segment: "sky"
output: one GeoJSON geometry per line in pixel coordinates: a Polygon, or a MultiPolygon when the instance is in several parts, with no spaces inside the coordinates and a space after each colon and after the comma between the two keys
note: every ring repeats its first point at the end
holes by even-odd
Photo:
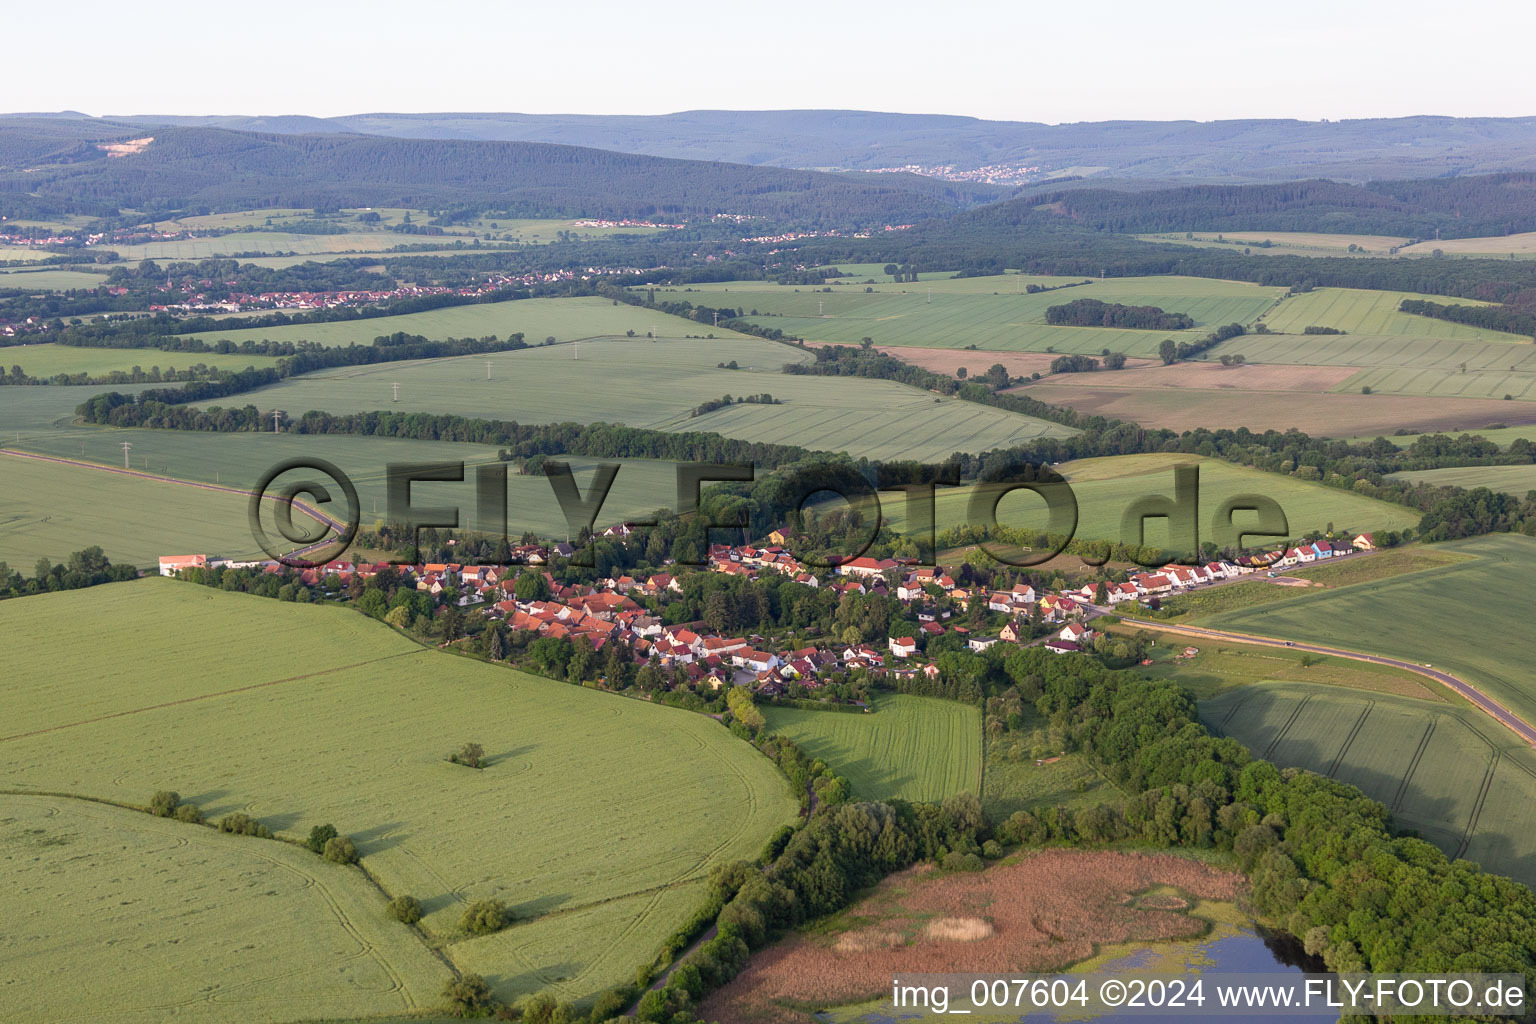
{"type": "Polygon", "coordinates": [[[92,114],[254,114],[467,111],[653,114],[689,109],[851,108],[1049,122],[1287,117],[1308,120],[1416,115],[1536,116],[1536,85],[1527,48],[1536,31],[1536,5],[1526,0],[1306,0],[1264,5],[1231,0],[1099,0],[1095,3],[952,0],[946,3],[779,0],[769,3],[655,0],[651,3],[443,0],[433,3],[272,0],[250,5],[165,0],[146,5],[104,0],[16,4],[5,16],[7,65],[0,111],[77,110],[92,114]]]}

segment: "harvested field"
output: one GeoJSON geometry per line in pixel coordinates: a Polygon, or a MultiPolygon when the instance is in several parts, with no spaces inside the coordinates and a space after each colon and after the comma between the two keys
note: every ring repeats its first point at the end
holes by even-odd
{"type": "Polygon", "coordinates": [[[810,1017],[784,1005],[829,1006],[885,995],[894,973],[953,972],[960,957],[969,973],[1049,972],[1092,957],[1103,944],[1196,938],[1210,926],[1164,899],[1142,902],[1133,895],[1160,886],[1173,886],[1188,897],[1233,901],[1246,890],[1242,876],[1170,854],[1046,850],[972,874],[939,875],[930,868],[916,868],[894,875],[840,917],[831,931],[810,935],[799,933],[755,955],[737,978],[708,998],[699,1009],[703,1019],[743,1022],[803,1022],[810,1017]]]}
{"type": "MultiPolygon", "coordinates": [[[[1182,362],[1167,366],[1142,360],[1139,365],[1120,370],[1056,375],[1050,378],[1050,384],[1099,388],[1182,388],[1236,390],[1262,392],[1328,392],[1356,372],[1355,368],[1334,366],[1277,365],[1246,364],[1241,366],[1225,367],[1216,362],[1182,362]]],[[[1012,389],[1029,394],[1026,389],[1012,389]]]]}
{"type": "Polygon", "coordinates": [[[1204,395],[1195,403],[1185,394],[1162,387],[1133,388],[1055,383],[1056,379],[1019,388],[1017,392],[1050,404],[1066,406],[1083,413],[1132,421],[1147,427],[1182,431],[1205,427],[1213,429],[1247,427],[1257,432],[1298,428],[1314,436],[1361,437],[1388,435],[1401,428],[1419,432],[1458,431],[1479,423],[1536,421],[1536,411],[1527,404],[1491,399],[1455,399],[1377,394],[1220,392],[1204,395]]]}

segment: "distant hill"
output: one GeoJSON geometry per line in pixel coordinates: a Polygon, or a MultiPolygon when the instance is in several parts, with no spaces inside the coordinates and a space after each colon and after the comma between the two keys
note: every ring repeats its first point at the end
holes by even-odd
{"type": "Polygon", "coordinates": [[[1295,231],[1390,235],[1420,238],[1480,237],[1536,230],[1536,173],[1517,173],[1410,181],[1380,181],[1358,186],[1323,180],[1254,185],[1205,185],[1156,190],[1124,190],[1083,187],[1022,197],[978,213],[973,220],[1016,223],[1043,210],[1095,230],[1122,233],[1182,231],[1295,231]]]}
{"type": "Polygon", "coordinates": [[[1536,169],[1536,118],[1417,117],[1316,122],[1270,119],[1193,122],[1115,121],[1054,125],[953,116],[836,110],[723,111],[696,110],[656,116],[590,115],[537,115],[510,113],[372,113],[322,119],[132,117],[116,120],[138,124],[179,123],[258,131],[346,131],[401,138],[546,142],[660,156],[787,167],[858,170],[922,165],[971,169],[994,164],[1041,167],[1042,175],[1074,169],[1121,178],[1240,182],[1322,177],[1355,182],[1536,169]]]}
{"type": "Polygon", "coordinates": [[[529,215],[627,217],[700,216],[723,212],[757,215],[777,222],[841,227],[915,222],[1007,195],[1002,189],[903,175],[838,175],[780,168],[678,160],[543,143],[400,139],[358,134],[287,134],[246,132],[217,127],[68,120],[0,119],[0,194],[33,192],[39,200],[64,207],[157,209],[334,206],[488,207],[529,215]],[[152,137],[141,152],[109,157],[103,144],[152,137]]]}

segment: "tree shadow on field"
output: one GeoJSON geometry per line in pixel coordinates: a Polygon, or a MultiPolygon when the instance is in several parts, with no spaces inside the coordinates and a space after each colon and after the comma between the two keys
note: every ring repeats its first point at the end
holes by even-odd
{"type": "Polygon", "coordinates": [[[559,910],[575,899],[571,893],[550,893],[525,902],[513,904],[509,908],[517,924],[525,924],[551,913],[559,910]]]}
{"type": "Polygon", "coordinates": [[[285,812],[273,814],[264,814],[256,816],[260,822],[268,827],[274,832],[290,831],[304,820],[303,814],[285,812]]]}
{"type": "Polygon", "coordinates": [[[214,789],[202,793],[183,795],[182,802],[195,804],[207,813],[213,808],[216,802],[230,795],[230,791],[226,789],[214,789]]]}
{"type": "Polygon", "coordinates": [[[490,768],[502,762],[530,753],[536,748],[532,745],[519,746],[503,752],[489,755],[482,758],[481,763],[482,768],[490,768]]]}
{"type": "Polygon", "coordinates": [[[421,899],[424,916],[454,906],[467,906],[468,904],[465,898],[455,893],[449,892],[427,897],[421,899]]]}
{"type": "Polygon", "coordinates": [[[547,988],[553,983],[574,977],[585,968],[584,964],[566,962],[547,965],[536,970],[519,974],[497,974],[484,976],[494,993],[510,1001],[547,988]]]}
{"type": "Polygon", "coordinates": [[[391,822],[373,826],[356,832],[350,833],[350,837],[365,856],[393,848],[409,836],[401,830],[405,827],[403,822],[391,822]]]}

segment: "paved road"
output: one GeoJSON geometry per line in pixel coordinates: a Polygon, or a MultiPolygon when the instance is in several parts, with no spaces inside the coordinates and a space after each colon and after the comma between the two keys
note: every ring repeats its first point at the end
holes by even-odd
{"type": "Polygon", "coordinates": [[[1438,682],[1454,691],[1514,733],[1527,744],[1536,749],[1536,729],[1503,706],[1465,681],[1448,673],[1418,663],[1315,644],[1287,641],[1256,635],[1123,617],[1125,623],[1188,636],[1291,649],[1393,667],[1413,672],[1438,682]]]}

